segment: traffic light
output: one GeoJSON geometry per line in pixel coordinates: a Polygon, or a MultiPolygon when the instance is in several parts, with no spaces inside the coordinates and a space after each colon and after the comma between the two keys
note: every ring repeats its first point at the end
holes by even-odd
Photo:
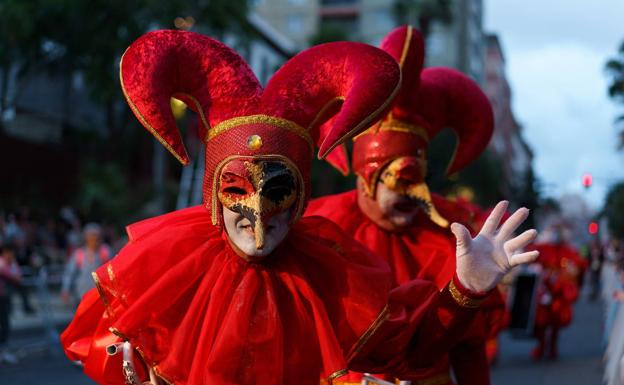
{"type": "Polygon", "coordinates": [[[587,173],[584,173],[582,177],[582,182],[583,186],[587,189],[588,188],[592,185],[593,179],[591,174],[587,173]]]}
{"type": "Polygon", "coordinates": [[[593,235],[597,234],[599,230],[599,226],[597,222],[591,222],[588,227],[588,230],[589,234],[593,235]]]}

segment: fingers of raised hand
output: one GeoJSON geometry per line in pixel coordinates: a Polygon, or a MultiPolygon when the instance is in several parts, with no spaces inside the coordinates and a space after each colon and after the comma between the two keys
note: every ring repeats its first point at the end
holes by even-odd
{"type": "Polygon", "coordinates": [[[451,230],[456,237],[457,243],[458,252],[465,252],[465,250],[460,250],[458,249],[466,248],[470,245],[471,241],[471,235],[469,231],[466,227],[461,224],[457,223],[453,223],[451,226],[451,230]]]}
{"type": "Polygon", "coordinates": [[[512,255],[509,259],[509,263],[511,267],[514,267],[519,265],[533,262],[537,259],[539,255],[539,251],[534,250],[532,251],[526,252],[518,254],[512,255]]]}
{"type": "Polygon", "coordinates": [[[502,225],[498,233],[498,237],[502,237],[503,240],[509,238],[514,232],[527,218],[529,214],[529,210],[523,207],[515,211],[502,225]]]}
{"type": "Polygon", "coordinates": [[[508,201],[502,201],[497,204],[488,217],[485,222],[481,229],[480,234],[487,235],[491,235],[495,233],[502,218],[508,206],[508,201]]]}
{"type": "Polygon", "coordinates": [[[509,255],[513,255],[516,251],[521,250],[527,246],[534,241],[537,235],[537,231],[534,229],[530,229],[515,237],[504,242],[503,246],[505,251],[509,255]]]}

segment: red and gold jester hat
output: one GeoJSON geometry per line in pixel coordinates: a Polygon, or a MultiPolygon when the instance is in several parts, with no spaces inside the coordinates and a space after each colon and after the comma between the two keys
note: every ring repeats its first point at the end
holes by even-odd
{"type": "MultiPolygon", "coordinates": [[[[387,116],[354,139],[352,164],[356,174],[364,180],[368,194],[373,198],[380,173],[386,166],[393,169],[396,177],[421,182],[411,187],[416,198],[423,200],[431,207],[430,215],[435,222],[443,226],[449,225],[434,209],[425,182],[428,143],[443,129],[450,126],[458,137],[454,155],[447,169],[447,175],[459,171],[481,154],[487,145],[493,133],[493,112],[488,99],[476,83],[456,70],[439,67],[423,69],[424,55],[424,43],[419,31],[410,26],[401,26],[390,32],[381,43],[381,48],[395,58],[401,67],[403,76],[401,88],[387,116]],[[395,164],[390,164],[400,158],[395,164]]],[[[346,152],[340,146],[328,159],[332,164],[343,172],[349,172],[346,152]]]]}
{"type": "Polygon", "coordinates": [[[310,196],[310,166],[315,146],[320,146],[318,157],[323,157],[338,145],[369,126],[384,113],[399,88],[401,73],[396,61],[380,49],[360,43],[338,42],[316,46],[299,53],[282,66],[270,80],[264,90],[246,62],[229,47],[204,35],[183,31],[162,30],[147,33],[132,44],[123,55],[120,67],[121,85],[127,101],[139,121],[184,165],[189,161],[182,139],[170,107],[170,98],[174,97],[183,101],[199,115],[206,147],[203,202],[211,212],[213,224],[221,225],[220,176],[225,167],[253,179],[255,170],[240,166],[259,159],[274,160],[287,164],[297,176],[296,218],[300,217],[310,196]],[[233,166],[227,165],[236,159],[233,166]]]}

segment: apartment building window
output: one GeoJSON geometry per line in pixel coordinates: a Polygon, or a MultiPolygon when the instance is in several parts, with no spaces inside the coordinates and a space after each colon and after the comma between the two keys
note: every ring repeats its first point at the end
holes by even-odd
{"type": "Polygon", "coordinates": [[[303,16],[298,14],[292,14],[287,16],[286,23],[287,30],[294,33],[298,33],[302,32],[303,28],[304,22],[303,16]]]}
{"type": "Polygon", "coordinates": [[[394,17],[391,11],[387,9],[380,9],[375,12],[376,27],[380,30],[385,31],[389,31],[394,28],[396,23],[394,17]]]}
{"type": "Polygon", "coordinates": [[[347,35],[351,36],[358,32],[358,16],[351,14],[349,15],[339,15],[323,16],[321,20],[321,25],[326,28],[340,30],[344,31],[347,35]]]}
{"type": "Polygon", "coordinates": [[[321,0],[321,5],[326,5],[330,6],[335,5],[352,5],[356,4],[360,1],[358,0],[321,0]]]}
{"type": "Polygon", "coordinates": [[[445,40],[443,34],[438,32],[439,33],[433,33],[428,36],[426,44],[427,57],[437,57],[443,55],[445,48],[445,40]]]}

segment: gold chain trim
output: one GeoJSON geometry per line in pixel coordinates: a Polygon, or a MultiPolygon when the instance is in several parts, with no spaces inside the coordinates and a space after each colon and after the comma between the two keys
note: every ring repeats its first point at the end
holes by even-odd
{"type": "Polygon", "coordinates": [[[472,298],[461,293],[455,284],[453,280],[451,280],[448,286],[448,289],[452,297],[456,302],[458,304],[463,307],[470,308],[478,308],[485,299],[478,299],[472,298]]]}
{"type": "Polygon", "coordinates": [[[301,126],[294,122],[286,119],[260,114],[258,115],[253,115],[237,117],[223,121],[207,131],[206,138],[205,137],[206,142],[223,133],[231,129],[242,125],[257,124],[266,124],[285,129],[296,134],[306,141],[313,151],[314,145],[313,141],[308,131],[301,126]]]}
{"type": "Polygon", "coordinates": [[[342,369],[333,373],[328,377],[327,378],[320,381],[320,385],[331,385],[335,383],[332,381],[339,377],[346,375],[348,373],[348,369],[342,369]]]}
{"type": "Polygon", "coordinates": [[[127,51],[121,56],[119,74],[122,92],[131,109],[135,114],[143,126],[165,147],[178,161],[184,165],[186,165],[188,162],[183,159],[183,157],[174,150],[147,121],[143,116],[130,98],[125,88],[122,72],[123,64],[123,59],[127,51]]]}
{"type": "Polygon", "coordinates": [[[375,320],[371,324],[365,332],[361,336],[357,342],[352,349],[349,355],[348,354],[347,362],[350,362],[362,349],[379,328],[389,317],[389,308],[387,304],[386,304],[375,320]]]}

